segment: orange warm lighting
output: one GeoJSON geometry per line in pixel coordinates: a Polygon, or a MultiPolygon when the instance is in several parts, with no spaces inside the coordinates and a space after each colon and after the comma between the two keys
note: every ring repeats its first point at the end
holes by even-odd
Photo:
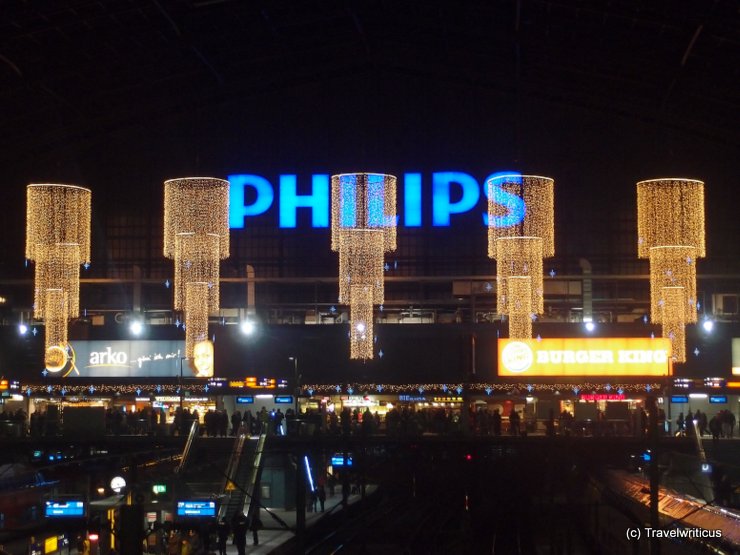
{"type": "Polygon", "coordinates": [[[498,339],[498,375],[518,377],[543,376],[666,376],[672,375],[671,343],[668,338],[553,338],[536,340],[532,339],[524,340],[498,339]]]}

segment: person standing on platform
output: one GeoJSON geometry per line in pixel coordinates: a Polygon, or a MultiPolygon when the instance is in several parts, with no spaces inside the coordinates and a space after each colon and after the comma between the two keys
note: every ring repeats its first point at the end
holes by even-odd
{"type": "Polygon", "coordinates": [[[253,543],[255,546],[259,544],[259,539],[258,534],[259,530],[263,527],[263,524],[259,517],[259,509],[258,509],[252,519],[250,528],[252,532],[253,539],[253,543]]]}
{"type": "Polygon", "coordinates": [[[230,527],[225,517],[222,517],[217,526],[217,543],[218,551],[219,555],[226,555],[226,547],[230,531],[230,527]]]}
{"type": "Polygon", "coordinates": [[[322,514],[325,510],[326,492],[326,490],[324,484],[320,484],[317,489],[317,494],[320,507],[322,514]]]}
{"type": "Polygon", "coordinates": [[[242,420],[240,411],[237,410],[232,414],[231,419],[232,428],[231,435],[236,436],[238,432],[242,420]]]}
{"type": "Polygon", "coordinates": [[[246,537],[249,526],[249,521],[246,515],[241,510],[240,512],[235,513],[232,522],[234,542],[237,548],[238,555],[246,555],[246,537]]]}

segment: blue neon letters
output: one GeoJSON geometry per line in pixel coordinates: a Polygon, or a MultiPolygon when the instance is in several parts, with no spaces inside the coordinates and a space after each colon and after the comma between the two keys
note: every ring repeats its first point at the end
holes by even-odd
{"type": "MultiPolygon", "coordinates": [[[[496,181],[504,176],[509,182],[514,172],[499,172],[489,175],[481,184],[469,173],[447,171],[431,173],[431,213],[432,225],[436,227],[447,227],[451,225],[453,215],[460,215],[475,209],[482,198],[486,200],[488,189],[487,182],[492,179],[493,202],[505,208],[505,215],[497,216],[493,223],[495,227],[508,227],[518,224],[524,219],[526,207],[523,199],[504,190],[496,185],[496,181]]],[[[330,188],[328,174],[312,174],[310,193],[298,194],[298,180],[295,174],[285,174],[278,177],[278,208],[280,228],[296,228],[298,210],[307,210],[311,215],[311,228],[325,228],[329,226],[330,188]]],[[[247,219],[264,214],[272,207],[275,199],[274,186],[264,177],[253,174],[236,174],[228,176],[230,187],[230,227],[237,229],[245,227],[247,219]]],[[[400,223],[406,227],[422,227],[424,218],[422,207],[422,174],[413,172],[403,174],[403,203],[403,207],[399,207],[400,223]]],[[[373,203],[374,194],[371,187],[370,224],[382,225],[383,219],[382,200],[376,207],[373,203]]],[[[342,212],[342,222],[348,225],[354,218],[352,207],[348,206],[342,212]]],[[[485,226],[488,222],[487,212],[484,205],[482,217],[485,226]]]]}

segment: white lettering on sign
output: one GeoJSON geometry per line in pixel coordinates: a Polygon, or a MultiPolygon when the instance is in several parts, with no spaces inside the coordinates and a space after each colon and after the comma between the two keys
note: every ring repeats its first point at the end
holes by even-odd
{"type": "Polygon", "coordinates": [[[125,352],[119,351],[112,351],[112,347],[108,347],[105,351],[95,351],[90,353],[89,362],[90,366],[112,365],[117,366],[126,366],[128,362],[128,356],[125,352]]]}
{"type": "Polygon", "coordinates": [[[593,363],[602,364],[614,364],[613,352],[608,350],[542,350],[537,352],[537,364],[589,364],[593,363]]]}
{"type": "Polygon", "coordinates": [[[646,351],[644,350],[620,350],[618,353],[618,358],[619,362],[629,364],[666,363],[668,358],[667,351],[663,350],[646,351]]]}

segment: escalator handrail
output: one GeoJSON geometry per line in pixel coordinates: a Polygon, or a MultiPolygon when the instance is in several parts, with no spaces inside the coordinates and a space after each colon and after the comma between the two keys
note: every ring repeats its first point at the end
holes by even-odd
{"type": "Polygon", "coordinates": [[[199,422],[197,420],[193,420],[190,430],[182,455],[179,466],[175,469],[175,473],[181,473],[186,465],[194,440],[198,435],[199,426],[199,422]]]}

